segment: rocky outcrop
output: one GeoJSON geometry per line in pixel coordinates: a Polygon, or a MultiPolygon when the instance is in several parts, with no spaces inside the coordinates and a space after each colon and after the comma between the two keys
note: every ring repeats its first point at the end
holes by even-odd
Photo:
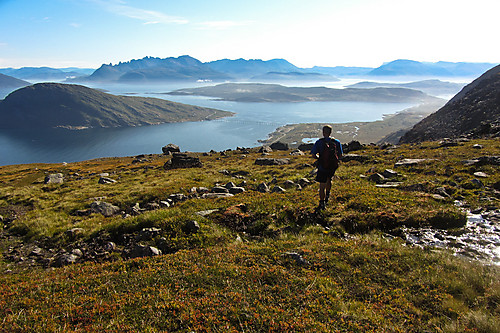
{"type": "Polygon", "coordinates": [[[167,170],[169,169],[184,168],[189,168],[202,167],[203,165],[199,158],[197,157],[188,156],[186,153],[173,153],[173,158],[168,161],[164,164],[163,168],[167,170]]]}

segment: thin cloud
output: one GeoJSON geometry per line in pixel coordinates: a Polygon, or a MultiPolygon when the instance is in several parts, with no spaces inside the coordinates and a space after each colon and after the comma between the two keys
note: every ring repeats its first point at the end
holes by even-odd
{"type": "Polygon", "coordinates": [[[237,27],[250,25],[254,22],[252,21],[231,21],[228,20],[224,21],[210,21],[202,22],[198,24],[198,27],[203,30],[224,30],[237,27]]]}
{"type": "Polygon", "coordinates": [[[70,23],[69,25],[72,27],[76,28],[80,28],[82,25],[83,24],[77,23],[70,23]]]}
{"type": "Polygon", "coordinates": [[[178,17],[167,15],[161,12],[132,7],[126,4],[126,2],[118,0],[88,0],[100,6],[106,10],[114,14],[138,20],[142,21],[146,24],[184,24],[188,23],[188,20],[178,17]]]}

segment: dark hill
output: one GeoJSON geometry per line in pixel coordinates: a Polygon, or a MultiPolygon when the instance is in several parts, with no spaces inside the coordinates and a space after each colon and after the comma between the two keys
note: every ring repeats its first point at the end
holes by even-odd
{"type": "Polygon", "coordinates": [[[500,64],[488,71],[468,85],[444,106],[436,112],[427,117],[417,124],[401,138],[400,142],[405,143],[437,140],[445,138],[456,138],[465,135],[473,137],[494,136],[498,136],[500,129],[500,64]]]}
{"type": "Polygon", "coordinates": [[[15,91],[0,102],[0,127],[17,128],[61,127],[75,129],[93,127],[116,127],[149,125],[170,122],[197,121],[213,119],[231,115],[229,112],[177,103],[161,99],[111,95],[84,86],[76,85],[52,83],[42,83],[26,87],[15,91]]]}
{"type": "Polygon", "coordinates": [[[7,75],[1,74],[0,75],[0,88],[17,88],[26,86],[31,84],[29,82],[12,77],[7,75]]]}

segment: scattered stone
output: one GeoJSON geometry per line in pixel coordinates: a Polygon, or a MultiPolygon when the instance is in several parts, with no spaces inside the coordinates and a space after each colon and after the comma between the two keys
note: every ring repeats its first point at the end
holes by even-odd
{"type": "Polygon", "coordinates": [[[473,175],[476,177],[483,178],[487,178],[489,177],[486,173],[482,172],[475,172],[473,175]]]}
{"type": "Polygon", "coordinates": [[[271,192],[274,193],[285,193],[286,191],[285,189],[279,186],[275,186],[275,188],[274,186],[271,192]]]}
{"type": "Polygon", "coordinates": [[[232,187],[229,189],[229,193],[230,193],[234,195],[239,194],[245,192],[245,188],[241,187],[234,186],[236,187],[232,187]]]}
{"type": "Polygon", "coordinates": [[[273,150],[277,150],[284,151],[289,150],[289,145],[286,143],[285,143],[278,141],[279,142],[272,143],[270,146],[271,149],[273,150]]]}
{"type": "Polygon", "coordinates": [[[185,222],[184,228],[183,228],[186,233],[195,233],[199,231],[200,229],[200,227],[197,221],[193,220],[192,220],[185,222]]]}
{"type": "Polygon", "coordinates": [[[82,250],[77,248],[78,249],[73,249],[71,253],[72,254],[78,257],[83,257],[83,253],[82,250]]]}
{"type": "Polygon", "coordinates": [[[229,192],[228,188],[219,186],[216,186],[212,188],[211,192],[214,193],[229,193],[229,192]]]}
{"type": "Polygon", "coordinates": [[[399,167],[412,166],[425,162],[428,159],[404,159],[395,163],[395,167],[399,167]]]}
{"type": "Polygon", "coordinates": [[[39,247],[37,246],[36,245],[30,253],[29,256],[42,256],[43,254],[43,250],[39,247]]]}
{"type": "Polygon", "coordinates": [[[202,195],[203,200],[204,199],[210,199],[225,198],[234,196],[233,194],[229,193],[206,193],[202,195]]]}
{"type": "Polygon", "coordinates": [[[257,186],[257,191],[262,193],[266,193],[269,192],[269,188],[267,184],[266,183],[262,183],[257,186]]]}
{"type": "Polygon", "coordinates": [[[194,214],[196,214],[203,217],[207,216],[213,213],[218,211],[218,209],[211,209],[213,210],[209,210],[199,211],[194,214]]]}
{"type": "Polygon", "coordinates": [[[68,253],[60,255],[55,261],[54,264],[57,267],[61,267],[69,265],[75,263],[78,259],[79,257],[74,254],[66,254],[68,253]]]}
{"type": "Polygon", "coordinates": [[[475,144],[471,147],[474,149],[483,149],[483,146],[479,144],[475,144]]]}
{"type": "Polygon", "coordinates": [[[105,216],[105,217],[109,217],[114,215],[118,213],[120,210],[120,208],[111,204],[106,202],[96,201],[90,205],[90,209],[95,213],[99,213],[105,216]]]}
{"type": "Polygon", "coordinates": [[[306,178],[301,178],[299,181],[299,185],[303,188],[310,185],[312,183],[306,178]]]}
{"type": "Polygon", "coordinates": [[[290,160],[287,158],[278,159],[274,158],[257,158],[255,162],[256,165],[268,166],[285,165],[290,163],[290,160]]]}
{"type": "Polygon", "coordinates": [[[363,145],[358,141],[353,140],[347,144],[343,145],[342,149],[344,153],[349,153],[347,152],[355,151],[363,149],[363,145]]]}
{"type": "Polygon", "coordinates": [[[44,182],[46,184],[62,184],[64,181],[64,175],[61,173],[57,173],[55,174],[50,174],[45,177],[44,182]]]}
{"type": "Polygon", "coordinates": [[[189,168],[202,167],[203,165],[198,157],[191,157],[184,153],[180,153],[176,152],[178,153],[173,153],[173,157],[168,161],[164,164],[163,168],[167,170],[169,169],[182,168],[189,168]]]}
{"type": "Polygon", "coordinates": [[[309,151],[311,151],[314,145],[314,143],[303,143],[298,146],[298,149],[304,152],[309,151]]]}
{"type": "Polygon", "coordinates": [[[170,143],[163,147],[162,146],[162,150],[163,154],[164,154],[168,155],[173,153],[180,152],[180,147],[174,144],[170,143]]]}
{"type": "Polygon", "coordinates": [[[227,183],[226,183],[224,187],[227,189],[229,189],[233,187],[237,187],[236,186],[233,182],[229,182],[227,183]]]}
{"type": "Polygon", "coordinates": [[[285,189],[289,189],[296,188],[298,184],[297,184],[294,182],[290,180],[286,180],[284,183],[284,185],[285,189]]]}
{"type": "Polygon", "coordinates": [[[168,199],[175,203],[183,201],[187,199],[187,198],[184,194],[180,193],[176,193],[178,194],[171,194],[168,199]]]}
{"type": "Polygon", "coordinates": [[[147,210],[156,210],[161,208],[160,204],[155,202],[148,202],[150,203],[146,203],[145,208],[147,210]]]}
{"type": "Polygon", "coordinates": [[[68,230],[64,233],[71,239],[73,239],[75,238],[85,230],[81,228],[73,228],[68,230]]]}
{"type": "Polygon", "coordinates": [[[385,169],[383,173],[382,174],[383,177],[388,178],[395,178],[400,175],[395,171],[391,169],[385,169]]]}
{"type": "Polygon", "coordinates": [[[370,156],[355,154],[345,154],[342,156],[342,160],[343,162],[356,161],[362,163],[369,161],[371,158],[370,156]]]}
{"type": "Polygon", "coordinates": [[[164,208],[168,208],[172,205],[167,201],[160,201],[160,207],[164,208]]]}
{"type": "Polygon", "coordinates": [[[299,149],[297,149],[293,150],[290,154],[292,156],[303,156],[304,154],[304,152],[299,149]]]}
{"type": "Polygon", "coordinates": [[[378,184],[383,184],[385,181],[385,177],[378,173],[374,173],[368,177],[369,180],[374,182],[378,184]]]}
{"type": "Polygon", "coordinates": [[[144,228],[140,231],[136,237],[137,240],[140,241],[148,241],[154,238],[159,235],[160,235],[161,231],[161,229],[159,228],[152,227],[150,228],[144,228]]]}
{"type": "Polygon", "coordinates": [[[449,198],[450,196],[450,195],[447,191],[445,187],[441,187],[437,188],[435,192],[436,192],[436,194],[441,196],[444,197],[449,198]]]}
{"type": "Polygon", "coordinates": [[[300,254],[295,252],[287,252],[282,255],[283,258],[288,259],[294,260],[297,264],[302,265],[309,265],[309,262],[303,258],[304,257],[300,254]]]}
{"type": "Polygon", "coordinates": [[[434,198],[436,200],[441,201],[445,201],[446,199],[445,197],[439,194],[432,194],[432,198],[434,198]]]}
{"type": "Polygon", "coordinates": [[[129,251],[128,256],[131,258],[149,257],[161,255],[162,253],[158,248],[150,246],[138,245],[133,248],[133,249],[129,251]]]}
{"type": "Polygon", "coordinates": [[[112,179],[108,177],[101,177],[98,182],[100,184],[111,184],[116,183],[116,180],[112,179]]]}
{"type": "Polygon", "coordinates": [[[263,154],[265,153],[269,153],[273,152],[273,149],[268,146],[262,146],[259,150],[258,152],[263,154]]]}
{"type": "Polygon", "coordinates": [[[108,252],[111,252],[115,250],[116,248],[116,244],[113,242],[110,241],[108,242],[104,245],[104,250],[108,252]]]}
{"type": "Polygon", "coordinates": [[[402,183],[400,182],[387,182],[383,184],[376,184],[375,186],[379,188],[398,188],[400,187],[402,183]]]}

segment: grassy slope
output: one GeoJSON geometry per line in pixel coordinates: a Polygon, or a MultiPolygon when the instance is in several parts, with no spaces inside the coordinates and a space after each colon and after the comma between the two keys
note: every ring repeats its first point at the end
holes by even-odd
{"type": "MultiPolygon", "coordinates": [[[[279,167],[261,167],[253,163],[260,154],[231,152],[225,157],[216,156],[202,157],[204,168],[164,171],[161,167],[168,157],[150,156],[147,164],[131,164],[132,158],[112,158],[60,165],[25,165],[0,167],[0,214],[6,217],[18,216],[7,228],[22,235],[25,243],[50,241],[53,247],[71,249],[76,241],[65,238],[65,231],[76,226],[85,230],[77,241],[88,240],[103,232],[118,241],[120,232],[130,233],[151,226],[160,227],[176,253],[146,259],[82,264],[47,270],[16,267],[4,260],[0,267],[14,272],[0,276],[0,314],[2,331],[196,331],[295,332],[299,331],[450,332],[498,332],[500,312],[500,275],[497,268],[467,262],[441,251],[404,247],[400,241],[383,239],[379,231],[394,230],[403,224],[424,225],[446,221],[458,225],[464,216],[449,202],[436,201],[427,193],[378,188],[358,175],[394,167],[394,162],[402,158],[435,158],[419,167],[398,170],[405,185],[421,184],[430,190],[448,185],[451,179],[461,185],[471,182],[473,171],[483,171],[491,176],[483,181],[488,187],[500,180],[498,169],[486,165],[476,170],[464,166],[461,161],[479,156],[499,154],[499,140],[481,141],[485,148],[480,151],[471,149],[472,143],[450,148],[438,148],[434,143],[383,150],[373,147],[357,153],[372,156],[370,163],[349,162],[340,167],[332,192],[333,203],[322,213],[316,213],[317,185],[280,194],[264,194],[250,190],[261,182],[293,180],[311,176],[308,156],[291,157],[292,164],[279,167]],[[190,187],[240,181],[218,171],[249,171],[247,192],[228,199],[190,199],[170,208],[148,212],[134,217],[72,216],[74,210],[87,208],[93,198],[100,197],[124,209],[134,204],[164,199],[173,193],[187,193],[190,187]],[[63,185],[44,185],[41,181],[46,173],[63,172],[68,179],[63,185]],[[202,227],[197,234],[186,233],[179,227],[185,221],[195,219],[202,227]],[[97,185],[98,174],[107,171],[119,182],[112,185],[97,185]],[[309,262],[301,266],[286,256],[286,252],[298,252],[309,262]],[[196,211],[218,208],[220,212],[201,218],[196,211]],[[242,203],[247,207],[244,212],[233,207],[242,203]],[[83,179],[69,176],[77,172],[83,179]]],[[[453,197],[465,197],[472,207],[480,206],[483,193],[458,186],[453,197]]],[[[1,239],[2,250],[7,248],[12,238],[1,239]]],[[[287,152],[277,152],[271,157],[290,157],[287,152]]]]}

